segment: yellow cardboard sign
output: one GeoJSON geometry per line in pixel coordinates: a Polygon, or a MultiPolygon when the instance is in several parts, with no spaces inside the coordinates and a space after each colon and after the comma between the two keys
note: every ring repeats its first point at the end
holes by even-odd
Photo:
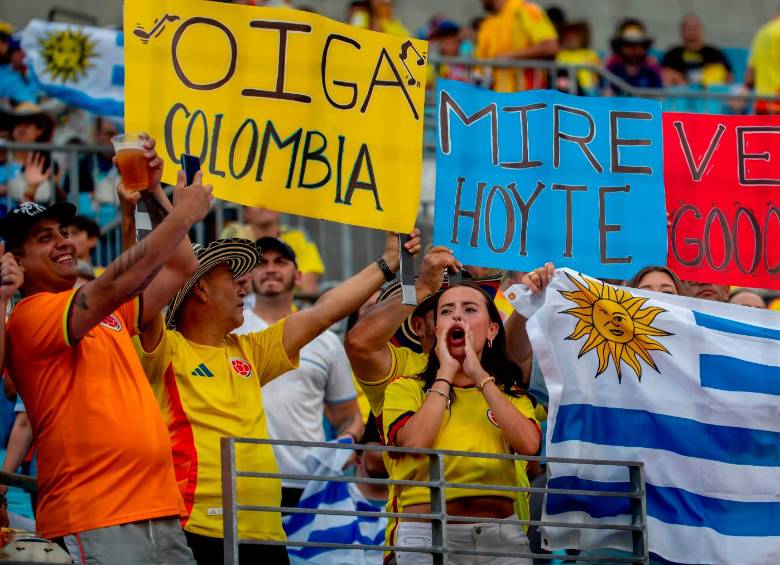
{"type": "Polygon", "coordinates": [[[134,0],[125,2],[125,110],[127,131],[147,131],[158,140],[158,152],[166,161],[164,180],[174,184],[182,152],[200,157],[205,181],[214,185],[216,196],[230,201],[361,226],[406,232],[411,231],[418,211],[422,160],[422,129],[426,71],[427,42],[362,30],[314,14],[281,8],[263,8],[193,0],[134,0]]]}

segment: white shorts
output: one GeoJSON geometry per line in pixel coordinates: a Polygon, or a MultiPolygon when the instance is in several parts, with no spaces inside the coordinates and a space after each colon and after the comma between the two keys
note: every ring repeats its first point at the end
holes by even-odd
{"type": "MultiPolygon", "coordinates": [[[[528,539],[522,527],[515,524],[478,523],[474,524],[448,524],[447,529],[447,547],[448,551],[459,550],[488,551],[513,554],[530,552],[528,539]]],[[[432,547],[431,523],[401,521],[397,535],[397,545],[403,547],[432,547]]],[[[494,565],[531,565],[533,561],[529,558],[509,556],[505,557],[495,557],[448,554],[445,562],[455,565],[489,564],[494,565]]],[[[399,551],[395,553],[398,565],[429,565],[434,561],[431,553],[416,553],[399,551]]]]}

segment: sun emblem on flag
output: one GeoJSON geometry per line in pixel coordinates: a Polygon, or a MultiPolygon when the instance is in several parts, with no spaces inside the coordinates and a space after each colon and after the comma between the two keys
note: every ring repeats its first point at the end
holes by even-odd
{"type": "Polygon", "coordinates": [[[76,82],[85,75],[88,69],[93,66],[90,59],[96,56],[95,43],[89,36],[76,29],[66,29],[62,31],[49,33],[39,41],[46,70],[53,80],[60,80],[63,84],[69,82],[76,82]]]}
{"type": "Polygon", "coordinates": [[[650,352],[655,351],[670,352],[653,337],[674,335],[652,326],[657,316],[666,310],[653,306],[642,308],[649,299],[635,296],[623,290],[582,276],[583,283],[567,273],[568,277],[579,290],[573,291],[559,291],[564,297],[578,305],[560,313],[572,315],[578,320],[575,328],[566,340],[577,340],[588,336],[579,353],[580,358],[595,349],[598,355],[599,363],[595,378],[607,370],[611,360],[614,365],[619,382],[622,379],[621,363],[625,362],[633,371],[641,382],[642,370],[640,359],[657,372],[659,372],[650,352]]]}

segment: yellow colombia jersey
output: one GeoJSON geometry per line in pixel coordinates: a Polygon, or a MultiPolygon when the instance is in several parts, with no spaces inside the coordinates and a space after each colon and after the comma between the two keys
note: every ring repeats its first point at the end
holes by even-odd
{"type": "MultiPolygon", "coordinates": [[[[176,477],[189,516],[183,520],[184,529],[192,533],[212,537],[223,537],[220,454],[220,437],[268,438],[265,413],[262,405],[261,387],[276,377],[298,366],[298,359],[289,359],[284,349],[282,340],[285,320],[283,319],[263,331],[239,336],[230,333],[221,347],[199,345],[187,340],[177,331],[165,330],[160,344],[153,353],[145,353],[136,340],[144,369],[148,375],[170,434],[176,477]]],[[[286,540],[279,513],[241,512],[239,516],[239,535],[243,538],[263,540],[286,540]]],[[[278,506],[281,502],[281,481],[271,479],[239,478],[237,484],[237,500],[240,504],[278,506]]],[[[241,471],[278,472],[271,446],[240,444],[236,446],[236,469],[241,471]]]]}
{"type": "Polygon", "coordinates": [[[389,383],[398,376],[419,374],[425,370],[428,360],[428,354],[418,353],[406,347],[398,347],[388,342],[387,346],[391,357],[391,366],[387,375],[375,382],[367,383],[356,377],[357,382],[364,393],[373,414],[380,418],[382,413],[385,391],[389,383]]]}
{"type": "MultiPolygon", "coordinates": [[[[432,449],[504,454],[511,453],[511,448],[504,438],[482,393],[475,387],[453,387],[455,399],[443,420],[432,449]]],[[[393,445],[398,431],[419,409],[425,400],[424,381],[418,377],[399,377],[391,382],[386,389],[383,416],[384,435],[388,444],[393,445]]],[[[490,485],[513,486],[518,485],[514,461],[508,460],[446,457],[445,462],[445,477],[448,482],[490,485]]],[[[429,468],[427,458],[400,456],[395,459],[391,473],[392,479],[425,481],[429,480],[429,468]]],[[[423,487],[398,487],[401,508],[411,505],[430,502],[430,490],[423,487]]],[[[445,493],[446,500],[475,496],[496,496],[516,499],[516,493],[496,490],[481,490],[450,488],[445,493]]],[[[525,416],[538,425],[534,417],[534,406],[530,397],[523,395],[518,397],[506,395],[507,399],[525,416]]]]}
{"type": "MultiPolygon", "coordinates": [[[[507,0],[499,12],[488,16],[484,19],[478,31],[475,52],[476,58],[489,60],[502,57],[511,52],[526,49],[547,40],[557,40],[557,34],[544,9],[534,3],[523,0],[507,0]]],[[[521,70],[509,68],[495,68],[493,72],[492,89],[498,92],[512,92],[537,87],[545,83],[535,84],[534,73],[531,69],[521,70]]]]}

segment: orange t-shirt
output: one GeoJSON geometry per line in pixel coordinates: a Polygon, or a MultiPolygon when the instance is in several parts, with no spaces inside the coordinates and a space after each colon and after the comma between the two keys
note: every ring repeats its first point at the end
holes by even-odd
{"type": "Polygon", "coordinates": [[[131,340],[138,331],[140,300],[129,301],[87,333],[79,342],[72,344],[68,335],[68,315],[75,290],[56,293],[38,293],[23,300],[14,308],[7,326],[9,371],[24,402],[37,441],[39,500],[37,511],[37,529],[44,537],[51,538],[146,519],[182,515],[184,507],[175,479],[169,437],[158,406],[131,340]]]}

